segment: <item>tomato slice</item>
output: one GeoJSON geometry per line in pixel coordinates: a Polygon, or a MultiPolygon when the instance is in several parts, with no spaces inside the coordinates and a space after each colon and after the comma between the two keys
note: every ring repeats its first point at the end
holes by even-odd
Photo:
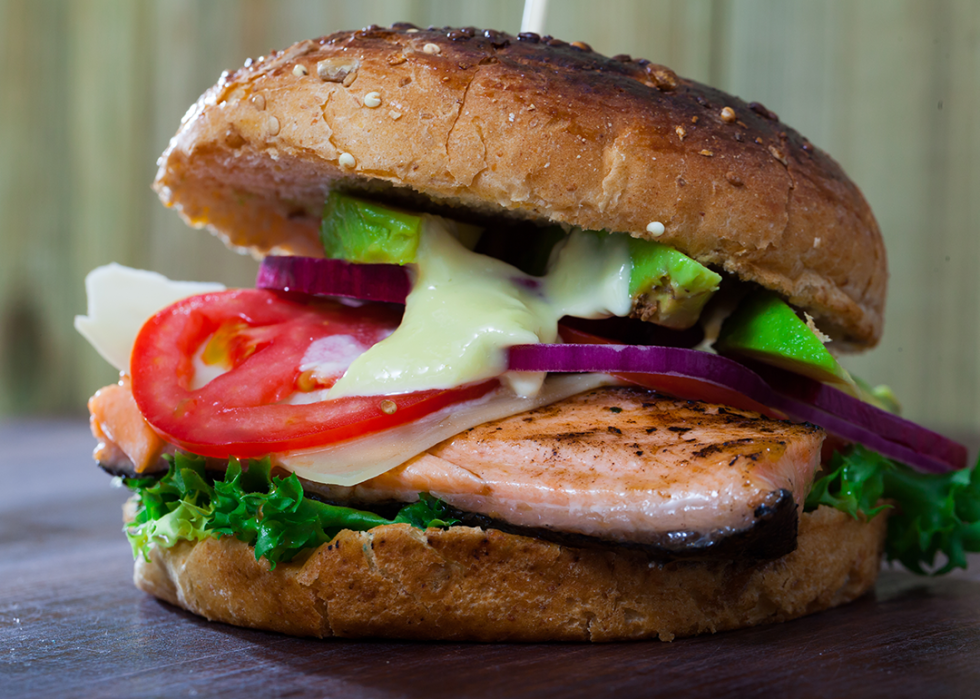
{"type": "MultiPolygon", "coordinates": [[[[624,381],[687,400],[695,400],[724,405],[757,412],[774,419],[785,419],[786,416],[770,407],[760,403],[733,389],[710,382],[694,378],[662,374],[622,372],[612,374],[624,381]]],[[[559,333],[564,341],[573,343],[590,344],[620,344],[616,341],[605,338],[560,323],[559,333]]]]}
{"type": "MultiPolygon", "coordinates": [[[[307,351],[316,341],[336,337],[343,347],[366,349],[391,333],[399,323],[401,311],[377,303],[353,307],[327,300],[299,302],[273,291],[246,289],[205,294],[184,299],[158,313],[143,326],[135,342],[131,358],[132,391],[138,407],[151,426],[171,442],[197,454],[216,457],[258,457],[272,453],[319,447],[408,423],[453,404],[478,398],[496,387],[497,380],[446,390],[433,390],[389,396],[350,397],[299,404],[284,403],[309,382],[309,372],[300,371],[307,351]],[[221,365],[225,371],[199,388],[193,387],[199,362],[221,365]]],[[[334,379],[345,369],[342,361],[334,379]]]]}

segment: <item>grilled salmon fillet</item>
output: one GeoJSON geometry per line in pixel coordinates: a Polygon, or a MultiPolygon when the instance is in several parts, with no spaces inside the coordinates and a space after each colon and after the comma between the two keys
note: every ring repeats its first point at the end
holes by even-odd
{"type": "MultiPolygon", "coordinates": [[[[672,400],[638,388],[604,388],[581,394],[559,403],[472,428],[444,442],[395,469],[350,489],[334,488],[328,495],[359,503],[414,500],[419,491],[429,492],[457,508],[520,527],[582,535],[600,540],[651,547],[667,553],[707,553],[733,538],[744,540],[753,529],[769,529],[758,556],[784,555],[795,547],[795,522],[819,464],[824,432],[818,427],[771,420],[750,412],[700,402],[672,400]]],[[[754,532],[749,538],[756,541],[763,532],[754,532]]]]}
{"type": "MultiPolygon", "coordinates": [[[[815,426],[771,420],[751,412],[706,403],[669,399],[643,389],[619,387],[593,390],[555,404],[475,427],[439,444],[389,472],[352,487],[303,483],[307,490],[320,497],[357,506],[414,501],[420,492],[429,492],[462,512],[484,518],[465,522],[521,530],[569,543],[611,542],[667,555],[778,557],[794,550],[798,515],[819,464],[824,432],[815,426]]],[[[104,420],[117,414],[94,407],[93,414],[104,420]]],[[[114,434],[113,424],[102,424],[103,433],[114,434]]]]}

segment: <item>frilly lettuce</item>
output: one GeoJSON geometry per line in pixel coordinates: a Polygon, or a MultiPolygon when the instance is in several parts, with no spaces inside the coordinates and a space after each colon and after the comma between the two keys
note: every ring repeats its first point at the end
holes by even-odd
{"type": "Polygon", "coordinates": [[[877,453],[856,445],[844,453],[834,454],[829,473],[815,482],[807,499],[805,509],[811,510],[822,504],[837,508],[855,517],[873,517],[885,508],[891,508],[885,552],[889,560],[897,560],[910,570],[920,574],[945,574],[956,568],[967,568],[966,553],[980,551],[980,468],[965,469],[944,474],[924,474],[888,459],[877,453]],[[946,563],[937,568],[936,558],[941,555],[946,563]]]}
{"type": "Polygon", "coordinates": [[[383,524],[406,523],[418,528],[450,526],[457,522],[448,517],[446,504],[423,492],[416,503],[406,506],[391,520],[370,512],[322,503],[305,497],[299,479],[292,473],[287,478],[270,477],[270,460],[250,460],[245,470],[237,459],[229,460],[223,480],[208,481],[203,457],[180,453],[173,457],[167,474],[160,478],[125,479],[124,483],[138,494],[135,519],[125,529],[135,557],[141,555],[148,560],[150,546],[171,547],[180,541],[198,541],[207,537],[233,536],[255,547],[256,560],[265,557],[273,567],[280,562],[290,560],[301,551],[328,542],[343,529],[363,531],[383,524]]]}

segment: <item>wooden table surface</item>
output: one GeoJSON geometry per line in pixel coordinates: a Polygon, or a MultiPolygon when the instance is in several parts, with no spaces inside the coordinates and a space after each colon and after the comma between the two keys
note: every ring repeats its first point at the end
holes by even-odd
{"type": "Polygon", "coordinates": [[[876,593],[846,607],[786,624],[665,643],[653,642],[595,645],[513,645],[301,640],[209,623],[146,596],[131,585],[132,556],[121,532],[120,506],[127,495],[90,462],[91,439],[81,422],[0,423],[0,687],[0,696],[59,697],[299,696],[464,698],[510,696],[526,697],[781,696],[887,697],[980,696],[980,557],[970,571],[939,579],[919,578],[897,569],[883,571],[876,593]]]}

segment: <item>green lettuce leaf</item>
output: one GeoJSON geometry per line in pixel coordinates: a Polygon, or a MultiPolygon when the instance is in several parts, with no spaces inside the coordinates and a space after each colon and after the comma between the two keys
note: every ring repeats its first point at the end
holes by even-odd
{"type": "Polygon", "coordinates": [[[833,457],[830,472],[815,482],[806,501],[805,509],[809,511],[822,504],[837,508],[855,517],[873,517],[885,508],[894,508],[889,518],[885,552],[889,560],[897,560],[910,570],[920,574],[945,574],[956,568],[967,568],[967,552],[980,552],[980,468],[965,469],[944,474],[923,474],[858,445],[833,457]],[[945,565],[937,566],[936,560],[945,557],[945,565]],[[883,500],[895,505],[876,505],[883,500]]]}
{"type": "Polygon", "coordinates": [[[154,544],[167,549],[180,541],[197,541],[207,537],[232,536],[255,547],[256,560],[265,557],[273,568],[279,562],[290,560],[303,550],[328,542],[343,529],[362,531],[386,524],[407,523],[416,528],[447,527],[457,522],[447,517],[448,505],[426,493],[420,493],[419,502],[405,506],[392,521],[370,512],[322,503],[305,497],[299,480],[294,473],[285,478],[271,476],[269,459],[250,460],[245,469],[236,458],[228,462],[223,479],[210,482],[205,469],[205,458],[180,452],[173,457],[167,474],[160,478],[125,479],[124,483],[138,494],[135,520],[125,528],[135,556],[141,555],[148,560],[150,547],[154,544]]]}
{"type": "Polygon", "coordinates": [[[418,502],[406,506],[397,514],[393,521],[397,523],[406,523],[416,528],[423,529],[429,527],[447,528],[459,523],[459,520],[449,517],[449,508],[444,502],[427,493],[420,493],[418,502]]]}

